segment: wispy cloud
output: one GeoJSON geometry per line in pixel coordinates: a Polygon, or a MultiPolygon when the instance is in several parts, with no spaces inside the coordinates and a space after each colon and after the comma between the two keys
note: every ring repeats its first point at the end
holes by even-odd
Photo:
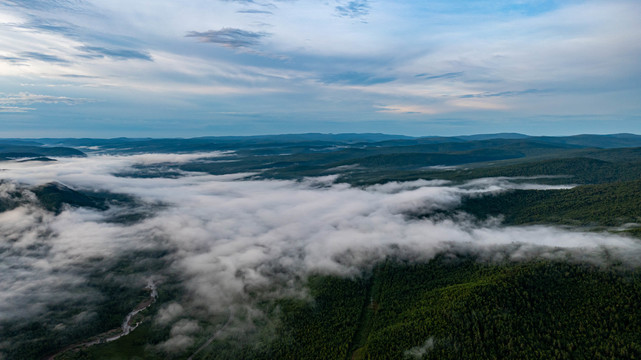
{"type": "Polygon", "coordinates": [[[354,0],[350,1],[343,5],[339,5],[335,7],[337,14],[342,17],[357,18],[361,18],[369,14],[370,10],[370,6],[368,0],[354,0]]]}
{"type": "Polygon", "coordinates": [[[396,77],[384,76],[380,76],[376,74],[371,73],[355,72],[345,72],[342,73],[326,75],[321,78],[321,81],[326,84],[360,85],[370,85],[386,83],[396,80],[396,77]]]}
{"type": "Polygon", "coordinates": [[[232,2],[246,4],[254,4],[257,2],[253,0],[224,0],[222,1],[228,2],[232,2]]]}
{"type": "Polygon", "coordinates": [[[10,56],[0,56],[0,60],[3,60],[12,64],[17,65],[26,65],[28,59],[20,57],[10,56]]]}
{"type": "Polygon", "coordinates": [[[31,59],[40,61],[44,62],[55,63],[69,63],[69,61],[58,56],[54,55],[37,52],[29,51],[25,51],[27,52],[22,52],[21,51],[20,56],[26,59],[31,59]]]}
{"type": "Polygon", "coordinates": [[[382,105],[376,106],[378,112],[394,114],[415,114],[428,115],[441,114],[451,112],[471,110],[482,111],[504,111],[510,109],[508,105],[502,102],[496,100],[472,98],[450,98],[439,101],[431,100],[435,103],[430,105],[412,104],[404,104],[382,105]]]}
{"type": "Polygon", "coordinates": [[[467,98],[463,99],[455,99],[449,100],[445,103],[455,109],[462,109],[485,110],[507,110],[511,107],[506,104],[495,100],[484,99],[467,98]]]}
{"type": "Polygon", "coordinates": [[[270,11],[262,10],[251,9],[247,9],[249,10],[241,10],[237,11],[237,13],[246,14],[267,14],[269,15],[274,14],[270,11]]]}
{"type": "Polygon", "coordinates": [[[82,31],[79,27],[68,21],[46,17],[42,17],[31,15],[27,22],[20,24],[19,28],[29,31],[41,32],[56,33],[71,37],[80,37],[82,31]]]}
{"type": "Polygon", "coordinates": [[[423,73],[415,75],[416,78],[420,78],[426,80],[444,79],[457,78],[463,75],[465,73],[463,72],[450,72],[446,73],[437,75],[433,75],[428,73],[423,73]]]}
{"type": "Polygon", "coordinates": [[[86,75],[74,74],[61,74],[60,76],[65,78],[82,79],[94,79],[98,77],[94,76],[86,75]]]}
{"type": "Polygon", "coordinates": [[[82,0],[37,0],[8,0],[5,4],[9,6],[20,7],[30,9],[47,11],[57,9],[64,9],[68,10],[72,9],[76,9],[85,2],[82,0]]]}
{"type": "Polygon", "coordinates": [[[549,90],[527,89],[528,90],[514,91],[506,91],[491,93],[493,92],[487,92],[475,94],[468,94],[460,96],[460,98],[476,98],[499,97],[509,97],[530,94],[537,94],[549,92],[549,90]]]}
{"type": "Polygon", "coordinates": [[[18,94],[0,94],[0,104],[5,105],[16,104],[31,105],[29,104],[41,103],[52,104],[63,103],[69,105],[75,105],[90,102],[93,100],[82,98],[75,98],[60,96],[42,95],[23,92],[18,94]]]}
{"type": "Polygon", "coordinates": [[[81,56],[86,56],[92,58],[100,58],[105,57],[112,58],[118,60],[126,60],[135,59],[140,60],[153,61],[151,55],[147,52],[129,49],[111,49],[102,47],[92,46],[84,46],[77,48],[80,50],[88,54],[81,56]]]}
{"type": "Polygon", "coordinates": [[[28,29],[35,29],[47,31],[52,32],[67,34],[73,34],[73,28],[67,24],[63,25],[56,25],[49,22],[43,22],[37,23],[33,23],[27,24],[21,27],[28,29]]]}
{"type": "MultiPolygon", "coordinates": [[[[641,27],[639,2],[631,0],[558,2],[542,11],[529,11],[548,1],[470,2],[432,1],[429,7],[415,2],[344,0],[324,1],[198,1],[181,4],[167,0],[139,0],[122,7],[119,1],[12,1],[0,1],[0,75],[9,85],[2,90],[10,94],[25,90],[19,84],[30,83],[37,93],[64,80],[68,97],[89,91],[94,98],[104,97],[122,112],[109,115],[125,124],[153,102],[158,110],[172,101],[176,110],[193,120],[194,129],[210,126],[211,121],[204,122],[204,114],[220,111],[219,105],[225,103],[225,111],[246,113],[277,112],[284,108],[329,122],[318,131],[371,131],[361,123],[331,122],[337,118],[392,118],[391,111],[383,115],[375,105],[424,105],[475,127],[463,130],[467,133],[481,131],[492,122],[462,109],[509,107],[509,127],[530,126],[523,119],[538,115],[566,115],[572,113],[600,115],[630,119],[639,113],[640,43],[641,27]],[[84,79],[65,77],[68,73],[92,76],[84,79]],[[555,96],[544,96],[541,89],[553,89],[555,96]],[[262,76],[275,73],[298,75],[278,77],[262,76]],[[251,96],[252,101],[242,100],[238,96],[251,96]]],[[[423,132],[463,131],[461,127],[429,127],[426,122],[423,132]]],[[[249,133],[251,127],[239,120],[227,131],[249,133]]],[[[639,124],[621,120],[621,131],[639,132],[639,124]]],[[[294,129],[303,129],[298,116],[293,116],[286,122],[294,129]]],[[[265,132],[281,132],[284,123],[273,129],[265,120],[265,132]]],[[[389,131],[395,127],[388,122],[377,131],[389,131]]]]}
{"type": "Polygon", "coordinates": [[[232,48],[250,48],[259,44],[261,39],[269,35],[267,33],[259,32],[255,32],[234,28],[223,28],[219,30],[211,30],[203,32],[192,31],[187,33],[186,37],[196,37],[200,42],[211,43],[232,48]]]}
{"type": "Polygon", "coordinates": [[[439,110],[433,107],[420,105],[402,105],[398,104],[396,105],[387,105],[377,106],[378,112],[396,114],[424,114],[429,115],[436,114],[440,112],[439,110]]]}
{"type": "MultiPolygon", "coordinates": [[[[164,304],[157,317],[158,322],[172,327],[172,339],[188,340],[197,322],[184,319],[192,315],[205,324],[220,315],[230,316],[230,310],[240,310],[234,326],[242,330],[242,310],[267,297],[301,295],[300,280],[313,273],[357,276],[378,262],[393,256],[411,261],[426,261],[443,252],[460,250],[498,261],[522,260],[535,257],[572,259],[603,264],[605,257],[628,264],[638,264],[641,247],[634,239],[603,233],[572,231],[547,226],[505,227],[495,222],[481,223],[463,215],[446,218],[412,218],[410,214],[429,214],[435,211],[454,209],[464,197],[500,192],[525,186],[508,178],[493,178],[474,181],[457,186],[443,181],[394,182],[362,188],[333,183],[331,179],[309,179],[301,181],[278,181],[238,180],[241,176],[216,176],[200,173],[185,174],[176,178],[129,178],[112,175],[142,164],[164,164],[222,155],[221,154],[147,154],[132,156],[91,156],[87,158],[65,159],[46,165],[15,163],[3,164],[5,179],[35,185],[55,180],[73,187],[104,190],[131,195],[148,203],[165,203],[136,224],[124,225],[106,221],[116,210],[104,212],[66,208],[59,214],[47,213],[30,202],[0,214],[0,236],[11,241],[0,242],[1,257],[0,269],[0,318],[30,317],[79,293],[86,302],[86,279],[89,273],[127,256],[135,261],[164,261],[166,266],[140,268],[121,280],[141,284],[150,276],[177,275],[186,291],[174,303],[164,304]],[[166,253],[161,260],[144,255],[133,255],[146,248],[166,253]]],[[[12,196],[18,189],[14,182],[6,181],[0,184],[0,196],[12,196]]],[[[34,199],[25,190],[19,198],[34,199]]]]}
{"type": "Polygon", "coordinates": [[[6,106],[0,106],[0,113],[22,113],[30,111],[35,110],[34,108],[16,107],[6,106]]]}

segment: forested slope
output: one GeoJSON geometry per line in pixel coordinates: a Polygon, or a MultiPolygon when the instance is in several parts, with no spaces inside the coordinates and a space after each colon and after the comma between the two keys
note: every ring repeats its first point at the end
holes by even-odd
{"type": "Polygon", "coordinates": [[[628,223],[641,223],[641,180],[634,181],[578,186],[574,188],[565,190],[515,190],[496,195],[472,197],[466,199],[460,209],[481,218],[502,215],[506,224],[522,224],[549,223],[573,225],[581,225],[618,226],[628,223]]]}

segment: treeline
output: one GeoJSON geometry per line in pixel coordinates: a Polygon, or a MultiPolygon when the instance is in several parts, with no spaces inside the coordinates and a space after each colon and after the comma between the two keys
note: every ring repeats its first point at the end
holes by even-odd
{"type": "Polygon", "coordinates": [[[213,343],[197,358],[208,359],[250,358],[255,359],[607,359],[641,358],[641,308],[635,305],[641,302],[641,271],[625,270],[612,265],[602,267],[557,261],[532,260],[518,263],[484,263],[471,256],[448,255],[440,256],[426,263],[412,263],[389,261],[376,266],[373,272],[358,279],[342,279],[331,276],[315,276],[308,282],[312,301],[297,299],[281,300],[264,308],[268,312],[278,309],[274,323],[278,324],[270,338],[262,343],[222,340],[213,343]]]}
{"type": "MultiPolygon", "coordinates": [[[[599,266],[560,260],[531,260],[520,262],[492,263],[481,261],[472,255],[441,254],[425,264],[389,260],[378,265],[371,271],[353,279],[321,275],[312,276],[307,283],[310,299],[289,298],[266,301],[258,306],[269,318],[257,323],[253,334],[221,337],[210,344],[195,359],[500,359],[628,359],[641,357],[641,308],[635,305],[641,303],[641,270],[625,268],[615,263],[604,263],[599,266]]],[[[154,346],[169,337],[169,331],[148,323],[128,336],[114,343],[92,347],[78,353],[66,354],[65,359],[150,358],[185,358],[191,352],[172,356],[160,353],[154,346]]],[[[208,334],[201,334],[199,341],[190,348],[192,352],[207,340],[208,334]]]]}
{"type": "Polygon", "coordinates": [[[641,311],[634,306],[641,298],[641,290],[638,273],[606,271],[585,265],[573,265],[568,263],[536,261],[519,264],[492,265],[470,264],[470,260],[463,260],[463,264],[453,265],[443,261],[414,266],[385,266],[380,273],[387,295],[380,298],[380,309],[386,309],[370,335],[362,358],[403,358],[409,356],[409,350],[424,345],[427,339],[432,339],[431,347],[425,349],[424,359],[582,359],[631,358],[641,356],[641,311]],[[451,280],[447,283],[435,279],[435,275],[451,280]]]}
{"type": "MultiPolygon", "coordinates": [[[[599,159],[582,157],[557,159],[527,162],[511,165],[477,168],[444,175],[454,180],[460,179],[503,176],[509,177],[556,176],[561,176],[555,183],[593,184],[635,180],[641,177],[641,160],[638,156],[630,161],[608,161],[599,159]]],[[[615,149],[623,151],[627,149],[615,149]]]]}
{"type": "MultiPolygon", "coordinates": [[[[425,168],[436,163],[426,161],[422,163],[416,162],[416,169],[398,169],[392,171],[384,166],[372,166],[360,169],[351,169],[341,175],[340,181],[360,186],[395,181],[409,181],[419,179],[440,179],[460,182],[487,177],[540,177],[535,180],[528,180],[548,184],[596,184],[631,181],[641,179],[641,151],[637,149],[608,149],[606,150],[573,150],[577,153],[560,153],[558,158],[538,159],[526,158],[515,160],[504,161],[492,164],[480,164],[455,167],[446,170],[425,168]]],[[[442,161],[439,165],[449,165],[442,161]]],[[[402,153],[397,155],[402,158],[402,153]]]]}
{"type": "Polygon", "coordinates": [[[558,224],[604,226],[617,226],[627,223],[641,222],[641,180],[593,185],[585,185],[566,190],[516,190],[496,195],[466,198],[459,209],[481,218],[492,216],[502,215],[506,224],[554,223],[558,224]]]}
{"type": "Polygon", "coordinates": [[[87,155],[79,150],[67,147],[52,147],[32,145],[9,144],[5,143],[0,143],[0,161],[24,158],[40,158],[47,159],[46,156],[65,157],[84,157],[87,155]]]}

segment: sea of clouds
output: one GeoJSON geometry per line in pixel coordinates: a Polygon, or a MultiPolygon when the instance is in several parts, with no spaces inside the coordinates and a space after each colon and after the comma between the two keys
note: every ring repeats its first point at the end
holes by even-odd
{"type": "MultiPolygon", "coordinates": [[[[266,297],[305,296],[300,284],[308,274],[317,273],[356,277],[380,260],[393,256],[415,261],[427,261],[443,251],[469,252],[489,260],[520,260],[534,257],[567,258],[598,263],[605,253],[625,263],[633,263],[641,252],[641,245],[634,239],[605,233],[585,232],[548,226],[502,226],[497,219],[481,222],[465,214],[417,216],[457,208],[463,197],[519,189],[544,189],[569,187],[530,184],[524,179],[495,178],[474,180],[463,184],[423,180],[358,187],[336,182],[335,176],[290,181],[253,179],[250,174],[212,175],[192,172],[169,178],[138,178],[113,175],[134,170],[136,166],[183,163],[199,159],[220,157],[222,153],[158,154],[123,156],[100,155],[83,158],[64,158],[54,162],[0,162],[0,198],[9,199],[20,191],[22,206],[0,213],[0,321],[46,315],[47,306],[68,301],[80,301],[104,296],[83,288],[88,266],[106,266],[109,261],[138,251],[165,249],[168,270],[182,281],[186,295],[173,303],[162,304],[155,323],[172,327],[171,338],[162,346],[179,350],[193,344],[193,336],[200,328],[194,318],[228,319],[241,312],[246,322],[256,293],[266,297]],[[79,190],[98,190],[134,196],[150,215],[137,222],[125,224],[107,221],[121,210],[116,205],[107,211],[68,207],[57,215],[42,209],[28,187],[54,181],[79,190]]],[[[156,273],[139,273],[126,280],[144,287],[149,279],[162,278],[156,273]]]]}

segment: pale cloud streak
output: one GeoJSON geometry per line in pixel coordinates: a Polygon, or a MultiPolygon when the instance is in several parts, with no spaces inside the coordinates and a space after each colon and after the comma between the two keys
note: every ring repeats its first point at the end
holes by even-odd
{"type": "Polygon", "coordinates": [[[336,11],[340,16],[352,18],[360,18],[364,17],[369,14],[370,6],[368,0],[352,0],[340,5],[335,6],[336,11]]]}
{"type": "Polygon", "coordinates": [[[186,37],[192,37],[196,38],[201,42],[210,43],[232,48],[250,48],[259,44],[261,38],[267,36],[267,34],[254,32],[233,28],[223,28],[219,30],[210,30],[202,32],[194,31],[187,33],[186,37]]]}
{"type": "Polygon", "coordinates": [[[432,107],[427,106],[415,105],[384,105],[382,106],[378,106],[380,112],[398,114],[425,114],[430,115],[439,113],[440,111],[432,107]]]}
{"type": "Polygon", "coordinates": [[[12,106],[0,106],[0,112],[7,113],[22,113],[34,110],[36,109],[34,108],[18,107],[12,106]]]}
{"type": "Polygon", "coordinates": [[[19,104],[28,105],[38,103],[55,104],[59,103],[63,103],[69,105],[75,105],[90,102],[90,99],[77,98],[73,98],[61,96],[56,96],[35,94],[24,92],[17,94],[0,94],[0,104],[19,104]]]}
{"type": "MultiPolygon", "coordinates": [[[[75,97],[90,85],[92,96],[116,103],[140,99],[140,110],[161,98],[182,106],[181,112],[197,126],[206,103],[225,103],[227,112],[260,113],[267,105],[314,117],[321,115],[308,109],[321,109],[354,120],[379,115],[378,104],[404,104],[435,109],[409,112],[424,114],[425,121],[438,114],[456,114],[477,122],[460,111],[520,117],[574,113],[624,114],[638,117],[639,70],[641,22],[636,15],[641,10],[638,2],[621,0],[609,2],[573,1],[554,7],[521,2],[484,3],[467,8],[439,1],[427,5],[411,2],[334,1],[326,3],[308,0],[267,2],[239,1],[197,1],[179,5],[171,1],[135,2],[118,1],[32,2],[22,7],[18,1],[0,6],[0,75],[19,79],[0,91],[18,93],[20,83],[39,84],[44,87],[61,83],[70,84],[68,97],[75,97]],[[579,104],[599,105],[584,111],[579,104]],[[463,101],[467,97],[486,100],[463,101]],[[617,91],[619,96],[606,96],[617,91]],[[292,93],[299,95],[292,102],[292,93]]],[[[384,111],[386,118],[406,111],[384,111]]],[[[208,113],[218,113],[222,110],[211,104],[208,113]]],[[[292,115],[285,121],[296,122],[292,115]]]]}

